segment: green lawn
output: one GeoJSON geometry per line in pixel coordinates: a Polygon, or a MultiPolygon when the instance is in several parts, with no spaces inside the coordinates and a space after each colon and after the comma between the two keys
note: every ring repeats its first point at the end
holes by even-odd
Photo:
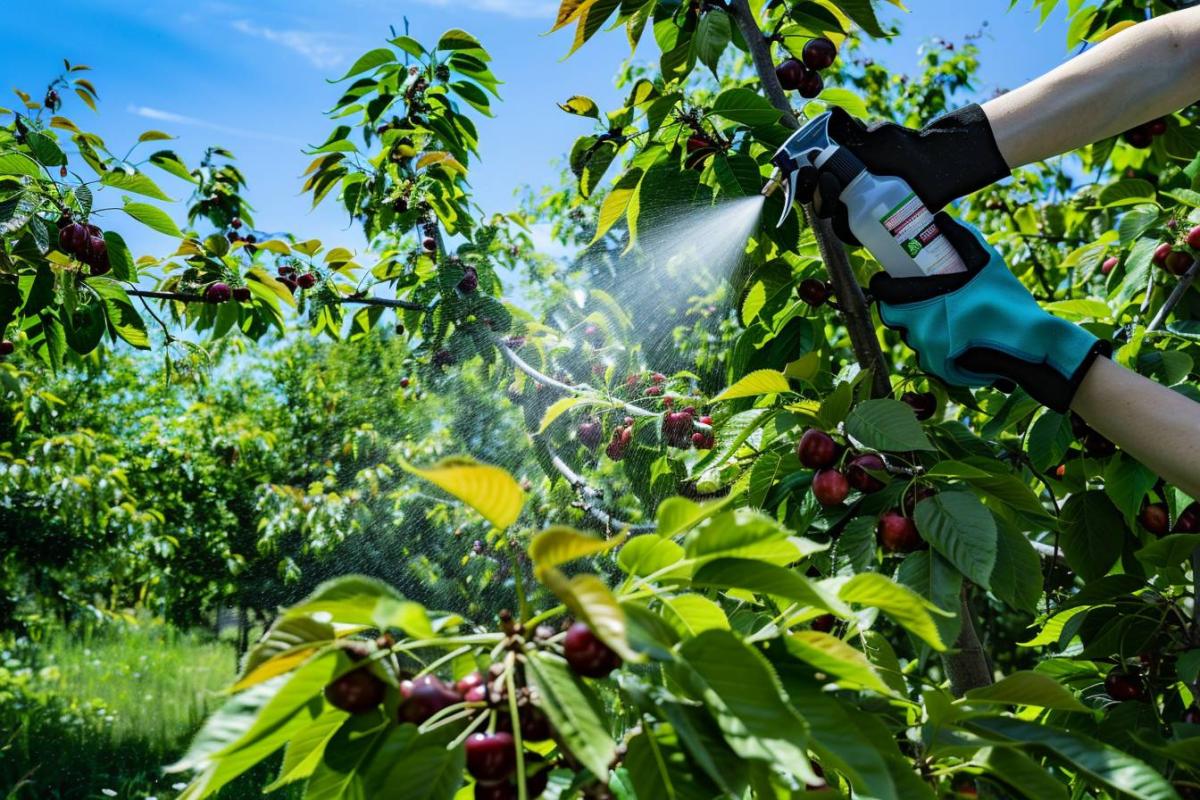
{"type": "MultiPolygon", "coordinates": [[[[207,712],[221,703],[219,692],[235,675],[236,661],[232,644],[204,634],[182,633],[156,623],[120,624],[69,631],[57,629],[20,640],[0,640],[0,796],[3,800],[121,798],[174,798],[186,777],[163,774],[161,768],[179,756],[207,712]]],[[[222,798],[257,797],[268,776],[261,771],[244,777],[221,794],[222,798]]]]}

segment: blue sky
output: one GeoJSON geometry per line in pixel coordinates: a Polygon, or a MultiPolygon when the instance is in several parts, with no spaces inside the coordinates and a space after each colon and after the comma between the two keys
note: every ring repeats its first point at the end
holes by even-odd
{"type": "MultiPolygon", "coordinates": [[[[339,76],[359,53],[383,43],[391,24],[402,30],[405,15],[417,39],[432,40],[445,29],[459,26],[479,36],[494,55],[494,71],[504,83],[495,119],[480,121],[482,159],[470,176],[478,201],[488,212],[512,210],[515,189],[524,184],[539,186],[556,181],[554,162],[588,126],[587,121],[564,114],[554,104],[574,94],[588,94],[606,108],[620,104],[611,76],[629,50],[621,32],[601,33],[570,59],[561,61],[570,44],[569,31],[546,36],[556,3],[539,0],[292,0],[49,0],[39,3],[12,3],[6,10],[5,46],[0,49],[0,73],[8,87],[22,87],[36,94],[61,67],[61,58],[91,65],[101,99],[99,116],[75,101],[67,110],[121,152],[143,129],[161,129],[179,137],[171,145],[193,164],[207,144],[220,144],[234,151],[249,181],[259,229],[286,230],[357,248],[362,241],[333,203],[311,211],[308,198],[299,195],[300,175],[309,161],[302,148],[323,141],[332,125],[322,114],[340,93],[324,79],[339,76]]],[[[902,34],[889,44],[873,44],[868,54],[896,71],[914,71],[920,44],[937,35],[956,42],[988,22],[982,41],[982,97],[997,87],[1014,87],[1064,60],[1064,22],[1059,13],[1040,30],[1024,6],[1010,12],[1008,0],[909,0],[910,14],[881,3],[885,17],[898,21],[902,34]]],[[[164,253],[171,245],[163,237],[114,221],[136,252],[164,253]]],[[[163,174],[159,183],[173,197],[186,197],[186,184],[163,174]]],[[[654,53],[653,42],[645,41],[643,58],[654,53]]]]}

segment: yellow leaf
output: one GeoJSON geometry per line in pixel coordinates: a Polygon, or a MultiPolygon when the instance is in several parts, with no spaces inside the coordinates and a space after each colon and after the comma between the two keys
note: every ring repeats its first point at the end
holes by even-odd
{"type": "Polygon", "coordinates": [[[284,241],[273,239],[252,245],[259,249],[264,250],[281,255],[290,255],[291,249],[284,241]]]}
{"type": "Polygon", "coordinates": [[[311,239],[306,241],[293,244],[292,249],[311,257],[322,249],[322,244],[320,240],[316,239],[311,239]]]}
{"type": "Polygon", "coordinates": [[[260,284],[268,289],[282,300],[290,305],[295,306],[296,302],[292,292],[284,285],[260,267],[256,266],[250,270],[246,277],[251,280],[260,284]]]}
{"type": "Polygon", "coordinates": [[[569,396],[560,399],[547,408],[542,417],[538,430],[539,433],[543,432],[561,415],[576,405],[582,402],[583,398],[576,396],[569,396]]]}
{"type": "Polygon", "coordinates": [[[597,104],[591,99],[584,96],[577,95],[570,98],[564,103],[557,104],[561,109],[567,113],[599,119],[599,110],[597,104]]]}
{"type": "Polygon", "coordinates": [[[711,402],[769,394],[789,392],[790,388],[785,375],[775,370],[764,370],[751,372],[713,398],[711,402]]]}
{"type": "Polygon", "coordinates": [[[51,117],[50,126],[70,131],[76,133],[81,133],[80,130],[73,121],[65,117],[59,116],[51,117]]]}
{"type": "Polygon", "coordinates": [[[433,166],[440,166],[450,171],[456,172],[462,175],[466,175],[467,169],[448,152],[438,151],[433,151],[425,154],[417,161],[416,168],[421,169],[433,166]]]}
{"type": "Polygon", "coordinates": [[[504,529],[512,525],[519,516],[526,498],[525,493],[512,475],[502,468],[459,457],[444,460],[427,469],[419,469],[401,460],[401,466],[407,471],[432,483],[473,508],[497,528],[504,529]]]}
{"type": "Polygon", "coordinates": [[[632,649],[628,643],[625,613],[607,586],[595,575],[585,574],[569,578],[558,569],[553,568],[542,571],[541,580],[567,607],[578,620],[588,625],[596,636],[628,662],[639,663],[644,660],[643,656],[632,649]]]}
{"type": "Polygon", "coordinates": [[[565,526],[554,526],[539,533],[529,545],[528,552],[537,572],[556,567],[577,559],[607,551],[621,544],[625,539],[627,534],[623,532],[606,540],[595,537],[565,526]]]}
{"type": "Polygon", "coordinates": [[[326,254],[325,259],[325,264],[343,264],[349,262],[353,259],[353,253],[345,247],[335,247],[326,254]]]}
{"type": "Polygon", "coordinates": [[[259,665],[247,675],[229,689],[230,694],[239,692],[290,671],[304,662],[315,652],[319,649],[319,645],[307,645],[284,651],[276,655],[259,665]]]}
{"type": "Polygon", "coordinates": [[[568,24],[578,17],[580,13],[588,7],[594,4],[597,0],[562,0],[557,14],[555,23],[550,32],[556,31],[568,24]]]}
{"type": "Polygon", "coordinates": [[[1124,30],[1137,24],[1136,20],[1123,20],[1102,31],[1099,32],[1087,38],[1087,41],[1093,44],[1098,43],[1107,39],[1124,30]]]}

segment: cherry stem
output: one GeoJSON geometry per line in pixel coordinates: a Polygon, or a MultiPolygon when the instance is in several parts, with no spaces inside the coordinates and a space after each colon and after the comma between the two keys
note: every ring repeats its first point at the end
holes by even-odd
{"type": "Polygon", "coordinates": [[[456,703],[439,711],[419,726],[418,732],[423,735],[437,729],[461,720],[476,713],[477,709],[473,707],[468,707],[466,703],[456,703]]]}
{"type": "Polygon", "coordinates": [[[517,784],[519,800],[528,800],[528,796],[526,784],[526,765],[523,750],[523,745],[515,680],[514,675],[515,671],[516,653],[510,653],[506,658],[506,669],[505,676],[512,730],[517,756],[517,784]]]}

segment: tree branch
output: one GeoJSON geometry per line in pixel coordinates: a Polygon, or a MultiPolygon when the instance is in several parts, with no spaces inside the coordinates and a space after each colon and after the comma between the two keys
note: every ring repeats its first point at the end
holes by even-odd
{"type": "MultiPolygon", "coordinates": [[[[374,306],[421,311],[427,310],[425,306],[411,301],[397,299],[361,296],[350,296],[342,298],[337,298],[335,302],[342,304],[374,306]]],[[[204,303],[209,302],[202,294],[131,289],[126,292],[131,296],[153,299],[175,301],[187,303],[204,303]]]]}
{"type": "Polygon", "coordinates": [[[630,533],[645,533],[656,529],[656,524],[634,524],[620,519],[593,504],[593,500],[601,499],[602,493],[587,483],[582,476],[572,470],[548,445],[544,445],[554,467],[560,473],[582,498],[579,508],[601,525],[606,534],[626,530],[630,533]]]}
{"type": "MultiPolygon", "coordinates": [[[[805,213],[814,232],[819,251],[828,271],[856,358],[862,368],[871,370],[872,394],[876,397],[891,396],[890,369],[881,349],[864,295],[855,277],[845,249],[835,235],[828,221],[817,218],[810,207],[806,206],[805,213]]],[[[767,98],[782,114],[780,122],[791,129],[798,129],[799,122],[775,73],[770,43],[763,34],[747,0],[731,0],[730,10],[748,47],[759,78],[767,98]]]]}
{"type": "Polygon", "coordinates": [[[1181,276],[1172,292],[1160,307],[1152,321],[1147,325],[1146,332],[1152,332],[1159,328],[1183,297],[1200,272],[1200,261],[1194,259],[1188,270],[1181,276]]]}
{"type": "Polygon", "coordinates": [[[975,629],[968,597],[968,586],[964,584],[960,600],[960,618],[962,627],[951,651],[943,655],[943,662],[951,687],[952,693],[957,697],[962,697],[968,690],[994,684],[992,672],[975,629]]]}

